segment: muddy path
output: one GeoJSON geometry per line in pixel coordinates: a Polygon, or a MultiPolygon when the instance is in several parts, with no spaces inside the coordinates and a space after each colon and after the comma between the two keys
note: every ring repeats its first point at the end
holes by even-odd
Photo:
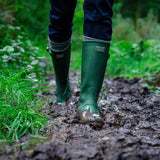
{"type": "MultiPolygon", "coordinates": [[[[100,94],[99,103],[100,111],[105,120],[105,125],[100,129],[95,129],[87,125],[83,125],[79,123],[79,120],[76,115],[76,110],[78,106],[80,90],[79,86],[80,78],[80,73],[70,72],[70,80],[72,91],[72,98],[64,105],[57,104],[48,100],[44,107],[47,113],[52,118],[48,122],[48,126],[46,130],[45,136],[48,137],[49,141],[39,146],[31,152],[23,150],[19,151],[15,156],[17,160],[62,160],[103,160],[101,159],[110,160],[160,160],[160,97],[159,93],[153,93],[148,87],[144,87],[142,81],[136,78],[132,80],[127,80],[124,78],[107,78],[104,80],[103,87],[100,94]]],[[[55,82],[53,75],[48,75],[48,84],[46,84],[52,88],[49,91],[41,94],[45,94],[49,98],[56,100],[53,96],[55,92],[55,82]]]]}

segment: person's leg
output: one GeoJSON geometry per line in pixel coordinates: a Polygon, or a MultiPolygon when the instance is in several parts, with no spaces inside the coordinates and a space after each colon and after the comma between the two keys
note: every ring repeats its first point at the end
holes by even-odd
{"type": "Polygon", "coordinates": [[[69,69],[70,59],[71,45],[71,41],[72,27],[73,23],[72,23],[74,12],[76,5],[76,0],[71,0],[73,1],[67,0],[50,0],[51,7],[50,14],[49,35],[48,34],[49,44],[49,51],[51,55],[53,63],[55,73],[56,81],[57,98],[57,102],[62,103],[64,103],[71,95],[70,87],[69,82],[69,69]]]}
{"type": "Polygon", "coordinates": [[[49,16],[50,20],[49,29],[49,39],[54,42],[64,42],[68,41],[71,37],[72,32],[72,28],[73,22],[72,22],[74,14],[74,11],[76,6],[77,0],[50,0],[51,7],[49,16]]]}
{"type": "Polygon", "coordinates": [[[106,41],[111,41],[112,29],[112,20],[111,20],[113,13],[112,8],[114,1],[115,0],[85,0],[84,5],[84,38],[85,38],[89,37],[106,41]]]}
{"type": "Polygon", "coordinates": [[[109,48],[111,39],[112,31],[112,23],[111,19],[112,15],[112,10],[113,0],[85,0],[84,5],[84,37],[82,53],[81,86],[80,100],[80,104],[77,111],[80,117],[81,123],[84,123],[97,125],[101,125],[103,124],[103,120],[100,116],[97,103],[98,98],[100,90],[101,89],[104,77],[107,61],[109,57],[109,48]]]}

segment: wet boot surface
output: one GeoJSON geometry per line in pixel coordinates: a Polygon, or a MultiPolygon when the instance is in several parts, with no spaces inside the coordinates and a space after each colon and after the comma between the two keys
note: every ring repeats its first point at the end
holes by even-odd
{"type": "MultiPolygon", "coordinates": [[[[79,104],[79,99],[80,89],[77,82],[80,81],[80,74],[73,71],[70,74],[70,81],[72,92],[72,98],[69,99],[65,105],[55,103],[49,100],[48,99],[43,108],[47,115],[51,118],[48,122],[44,136],[48,138],[45,143],[39,144],[30,151],[26,149],[19,148],[16,152],[11,153],[8,155],[1,152],[0,159],[33,160],[103,160],[101,159],[110,160],[159,160],[160,158],[160,92],[154,93],[147,87],[143,87],[143,81],[136,78],[132,80],[127,80],[124,78],[105,78],[98,102],[100,108],[99,109],[104,119],[104,125],[98,129],[88,125],[84,125],[80,124],[76,111],[79,104]]],[[[55,94],[55,90],[53,87],[55,84],[55,80],[52,75],[48,75],[48,81],[47,85],[52,88],[47,92],[42,92],[38,93],[46,96],[51,99],[56,100],[55,94]]],[[[23,143],[30,139],[27,135],[19,139],[19,143],[23,143]]]]}

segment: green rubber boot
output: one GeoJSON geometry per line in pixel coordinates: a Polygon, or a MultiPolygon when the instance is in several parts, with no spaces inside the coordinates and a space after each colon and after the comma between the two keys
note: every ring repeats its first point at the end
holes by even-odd
{"type": "Polygon", "coordinates": [[[109,48],[110,44],[106,42],[100,41],[91,40],[83,41],[82,58],[81,81],[80,105],[79,106],[77,112],[80,118],[80,122],[84,124],[102,125],[104,122],[100,115],[97,103],[98,98],[102,85],[106,68],[107,61],[109,57],[109,48]]]}
{"type": "Polygon", "coordinates": [[[70,58],[71,46],[69,46],[66,50],[61,52],[49,51],[51,55],[53,63],[55,73],[56,81],[57,100],[57,103],[65,103],[67,99],[71,97],[71,92],[69,82],[69,70],[70,58]]]}

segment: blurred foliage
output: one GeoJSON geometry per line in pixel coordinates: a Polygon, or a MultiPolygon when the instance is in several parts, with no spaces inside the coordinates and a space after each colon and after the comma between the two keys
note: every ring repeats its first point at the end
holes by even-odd
{"type": "Polygon", "coordinates": [[[49,17],[49,13],[50,5],[48,0],[38,1],[34,1],[34,2],[31,0],[26,1],[16,0],[3,0],[1,1],[0,2],[0,23],[14,24],[18,25],[22,27],[31,34],[35,37],[36,36],[40,37],[41,38],[46,36],[48,29],[49,17]]]}
{"type": "Polygon", "coordinates": [[[152,39],[152,40],[145,41],[141,41],[137,43],[133,42],[127,42],[123,41],[117,42],[112,43],[110,51],[111,57],[108,63],[107,72],[110,76],[115,76],[136,77],[146,77],[148,78],[153,76],[151,75],[155,73],[160,73],[160,61],[157,60],[160,59],[160,49],[159,42],[152,39]]]}
{"type": "Polygon", "coordinates": [[[119,6],[117,11],[119,12],[117,13],[121,13],[123,17],[129,17],[133,20],[135,27],[136,31],[138,31],[139,24],[138,21],[139,18],[143,18],[147,16],[149,11],[152,10],[153,10],[154,16],[156,16],[158,22],[160,22],[160,0],[153,0],[155,1],[149,0],[129,0],[131,1],[125,0],[117,0],[115,4],[116,6],[118,3],[118,7],[119,6]]]}
{"type": "Polygon", "coordinates": [[[145,18],[139,18],[138,21],[138,31],[135,30],[134,23],[132,19],[128,17],[129,18],[123,18],[121,14],[118,14],[114,16],[113,21],[113,36],[112,36],[114,41],[138,41],[136,42],[143,40],[147,40],[151,39],[160,40],[159,32],[160,28],[160,23],[158,23],[156,18],[152,11],[153,10],[150,10],[145,18]]]}
{"type": "Polygon", "coordinates": [[[45,74],[46,69],[47,65],[45,57],[41,57],[39,54],[39,48],[34,46],[27,36],[25,32],[23,32],[19,26],[5,25],[1,24],[0,27],[1,32],[0,33],[0,59],[0,72],[2,75],[2,72],[8,71],[7,69],[15,70],[17,73],[22,70],[25,70],[28,75],[33,72],[36,74],[35,77],[40,77],[45,74]],[[4,70],[3,71],[4,68],[8,68],[4,70]]]}
{"type": "MultiPolygon", "coordinates": [[[[113,21],[113,30],[112,41],[114,48],[115,46],[114,44],[121,43],[121,41],[127,41],[128,45],[133,44],[141,44],[142,40],[145,44],[145,42],[151,39],[151,40],[160,41],[159,31],[160,29],[159,18],[160,4],[160,0],[151,1],[151,0],[146,1],[142,0],[130,1],[124,0],[116,0],[113,9],[114,13],[112,21],[113,21]]],[[[25,1],[17,0],[2,0],[0,3],[0,22],[6,24],[4,23],[11,24],[20,26],[27,34],[27,36],[32,37],[37,46],[38,46],[44,50],[43,55],[46,55],[48,59],[50,55],[45,52],[45,49],[47,45],[47,39],[49,19],[49,15],[50,5],[48,0],[38,1],[33,2],[32,0],[25,1]]],[[[73,20],[74,24],[73,26],[72,45],[72,55],[71,68],[76,69],[80,69],[81,57],[81,52],[83,36],[83,19],[84,15],[83,10],[83,4],[84,0],[77,0],[77,6],[75,10],[75,15],[73,20]]],[[[1,31],[4,35],[0,37],[6,37],[0,39],[1,43],[8,45],[6,40],[10,36],[14,36],[18,32],[12,32],[13,35],[9,35],[11,34],[3,28],[1,31]]],[[[135,57],[143,58],[141,54],[134,54],[134,58],[135,57]]],[[[127,57],[136,49],[132,49],[130,53],[126,52],[125,53],[127,57]]],[[[8,58],[12,58],[8,54],[3,57],[8,58]]],[[[159,50],[152,52],[159,55],[159,50]]],[[[117,50],[124,50],[119,46],[120,48],[117,50]]]]}
{"type": "MultiPolygon", "coordinates": [[[[160,0],[151,1],[151,0],[146,1],[142,0],[135,0],[137,1],[131,0],[130,1],[124,0],[116,0],[113,9],[114,13],[112,21],[113,21],[113,29],[112,42],[114,47],[116,48],[116,44],[121,44],[121,41],[127,41],[128,45],[133,44],[141,44],[142,41],[144,45],[146,41],[151,40],[160,41],[159,31],[160,29],[159,17],[160,5],[160,0]]],[[[49,15],[50,5],[48,0],[40,1],[42,0],[33,2],[32,0],[25,1],[17,0],[2,0],[0,3],[0,19],[1,23],[11,24],[20,26],[25,32],[29,37],[30,35],[38,47],[41,47],[43,51],[43,55],[46,55],[48,59],[50,55],[44,51],[47,45],[47,39],[49,19],[49,15]]],[[[71,68],[76,69],[80,69],[81,57],[81,52],[83,36],[83,19],[84,15],[83,10],[83,4],[84,0],[77,0],[77,6],[75,10],[75,15],[73,20],[74,24],[73,26],[72,45],[72,55],[71,68]]],[[[143,58],[142,54],[133,54],[135,51],[135,49],[131,49],[129,53],[125,51],[126,56],[133,55],[138,58],[143,58]]],[[[1,37],[1,43],[8,45],[6,40],[4,39],[10,36],[10,33],[3,29],[2,31],[6,36],[3,40],[1,37]]],[[[152,50],[155,54],[159,55],[159,50],[152,50]]],[[[122,51],[124,49],[121,47],[118,50],[122,51]]],[[[121,46],[126,47],[127,45],[123,45],[121,46]]],[[[148,55],[148,52],[143,53],[148,55]]],[[[18,33],[12,33],[13,35],[18,33]]],[[[154,61],[150,63],[156,63],[154,61]]],[[[10,57],[9,55],[6,56],[10,57]]]]}

